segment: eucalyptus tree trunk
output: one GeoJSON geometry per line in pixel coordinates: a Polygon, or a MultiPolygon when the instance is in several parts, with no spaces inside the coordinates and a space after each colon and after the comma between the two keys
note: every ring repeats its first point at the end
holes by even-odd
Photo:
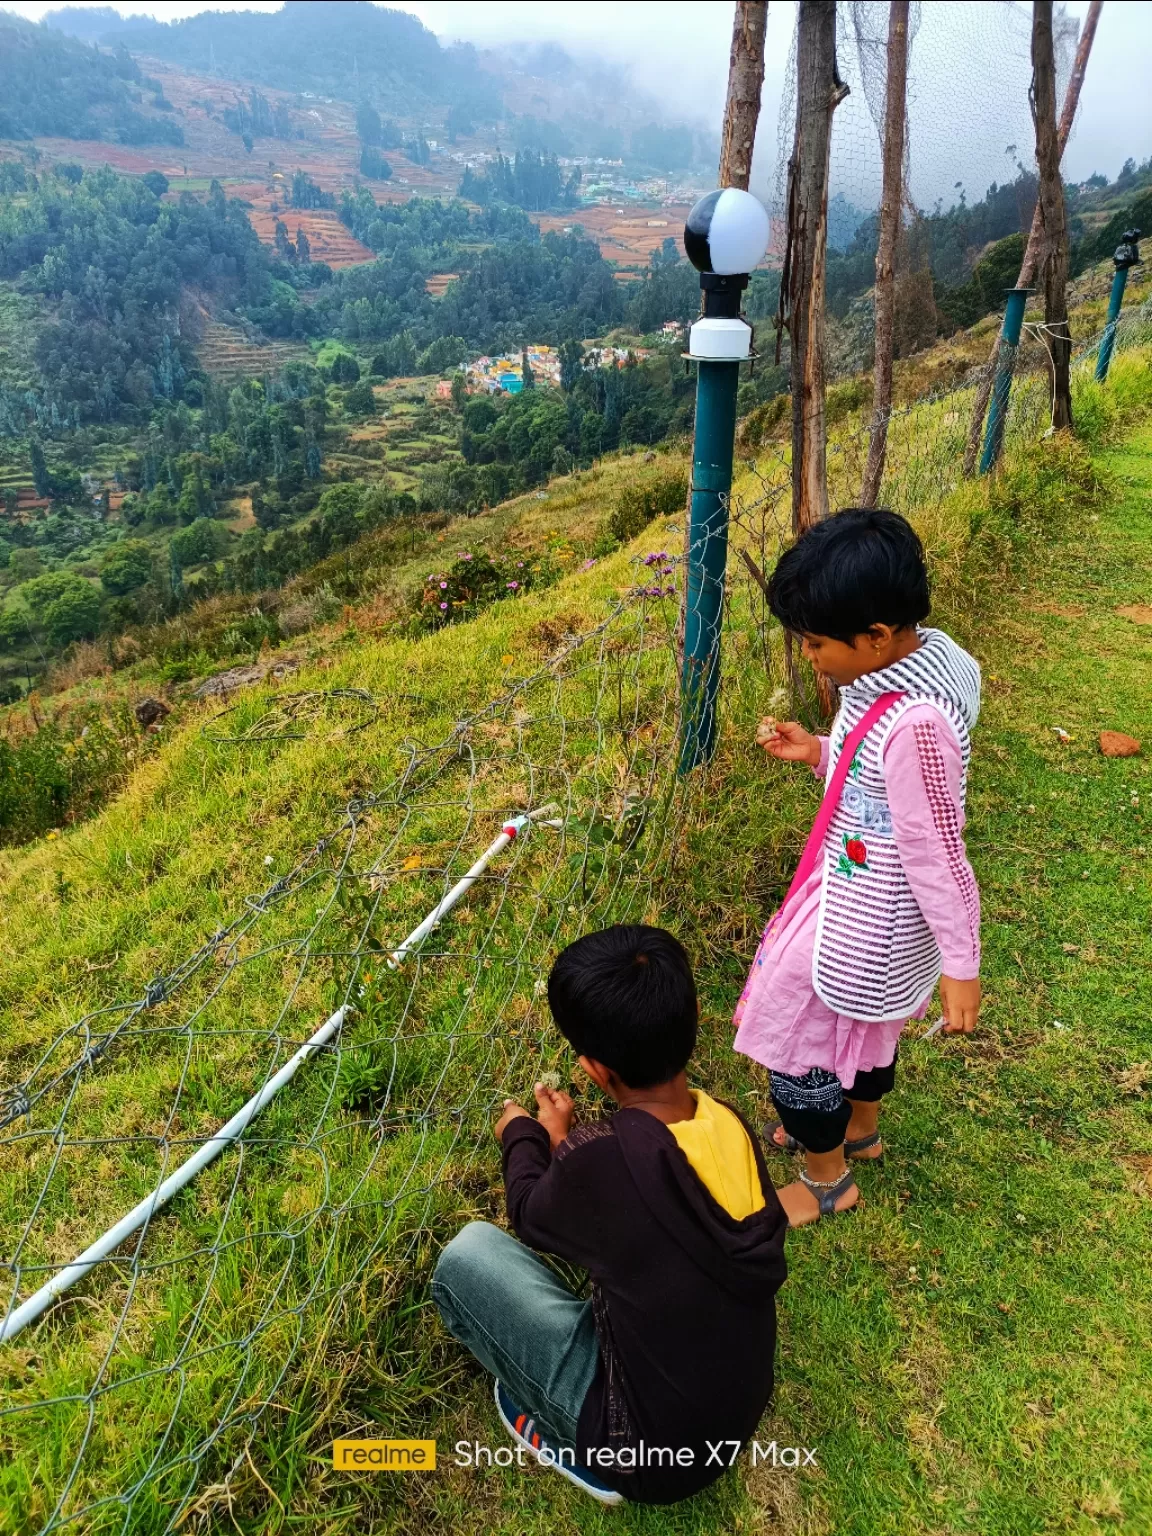
{"type": "Polygon", "coordinates": [[[836,72],[836,0],[800,0],[797,39],[797,102],[795,136],[788,172],[788,237],[780,295],[781,314],[789,330],[791,359],[793,528],[797,535],[828,515],[825,406],[825,297],[831,128],[833,112],[849,91],[836,72]]]}
{"type": "Polygon", "coordinates": [[[1055,64],[1053,38],[1053,0],[1034,0],[1032,42],[1033,80],[1030,94],[1035,126],[1039,184],[1037,210],[1042,218],[1037,265],[1045,296],[1045,338],[1050,357],[1052,381],[1052,428],[1059,431],[1072,425],[1070,381],[1071,338],[1068,321],[1067,290],[1069,263],[1069,232],[1063,185],[1060,173],[1060,150],[1056,112],[1055,64]]]}
{"type": "MultiPolygon", "coordinates": [[[[1083,25],[1058,125],[1058,143],[1061,156],[1071,131],[1102,7],[1103,0],[1091,0],[1083,25]]],[[[978,386],[968,433],[964,462],[964,475],[971,476],[975,468],[993,382],[994,366],[999,347],[999,336],[993,339],[984,376],[978,386]]],[[[1038,200],[1016,286],[1030,287],[1036,274],[1041,232],[1041,208],[1038,200]]]]}
{"type": "Polygon", "coordinates": [[[757,128],[765,66],[764,53],[768,0],[737,0],[730,55],[730,67],[718,179],[718,186],[748,190],[757,128]]]}
{"type": "Polygon", "coordinates": [[[875,332],[873,409],[869,445],[859,504],[874,508],[878,499],[886,458],[888,423],[892,401],[894,336],[896,295],[895,272],[896,249],[903,215],[906,130],[906,99],[910,0],[890,0],[881,199],[874,291],[875,332]]]}

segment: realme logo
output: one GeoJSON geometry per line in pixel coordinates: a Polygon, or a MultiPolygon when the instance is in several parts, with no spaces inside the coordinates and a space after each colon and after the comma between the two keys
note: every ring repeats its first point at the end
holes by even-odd
{"type": "Polygon", "coordinates": [[[333,1445],[333,1463],[336,1470],[357,1471],[430,1471],[436,1468],[436,1440],[336,1440],[333,1445]]]}

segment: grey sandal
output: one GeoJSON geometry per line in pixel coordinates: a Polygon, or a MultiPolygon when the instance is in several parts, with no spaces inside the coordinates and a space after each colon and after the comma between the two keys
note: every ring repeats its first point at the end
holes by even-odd
{"type": "Polygon", "coordinates": [[[804,1170],[799,1173],[800,1181],[816,1196],[819,1208],[819,1217],[845,1214],[856,1206],[849,1207],[842,1211],[837,1210],[836,1203],[837,1199],[855,1185],[854,1172],[849,1168],[839,1179],[828,1182],[812,1180],[804,1170]]]}
{"type": "MultiPolygon", "coordinates": [[[[844,1149],[846,1157],[854,1157],[874,1146],[880,1145],[882,1141],[881,1132],[877,1131],[868,1136],[844,1142],[844,1149]]],[[[884,1152],[882,1150],[878,1157],[860,1160],[880,1166],[884,1161],[884,1152]]]]}
{"type": "MultiPolygon", "coordinates": [[[[762,1136],[769,1150],[783,1155],[793,1155],[806,1151],[802,1143],[785,1131],[783,1141],[776,1140],[776,1132],[782,1128],[782,1122],[778,1119],[765,1123],[762,1129],[762,1136]]],[[[881,1132],[877,1131],[868,1136],[844,1142],[844,1150],[846,1157],[855,1157],[874,1146],[881,1144],[881,1132]]],[[[884,1161],[884,1152],[877,1157],[860,1161],[882,1165],[884,1161]]]]}
{"type": "Polygon", "coordinates": [[[782,1154],[790,1155],[805,1151],[802,1144],[785,1131],[783,1141],[776,1140],[776,1132],[783,1129],[781,1120],[777,1119],[765,1123],[762,1129],[762,1136],[769,1150],[782,1154]]]}

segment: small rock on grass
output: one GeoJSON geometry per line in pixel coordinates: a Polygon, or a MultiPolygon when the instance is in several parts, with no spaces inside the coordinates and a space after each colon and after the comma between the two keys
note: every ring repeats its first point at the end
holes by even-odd
{"type": "Polygon", "coordinates": [[[139,700],[134,707],[134,713],[138,723],[144,729],[157,729],[163,720],[170,712],[170,707],[162,701],[150,696],[139,700]]]}
{"type": "Polygon", "coordinates": [[[1141,743],[1129,735],[1113,730],[1100,731],[1099,740],[1100,750],[1104,756],[1114,758],[1132,757],[1139,754],[1141,750],[1141,743]]]}

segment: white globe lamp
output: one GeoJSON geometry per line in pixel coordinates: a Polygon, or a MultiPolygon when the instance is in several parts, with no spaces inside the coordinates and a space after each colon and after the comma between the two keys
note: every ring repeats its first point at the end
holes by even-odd
{"type": "Polygon", "coordinates": [[[685,224],[684,243],[688,258],[701,274],[704,313],[691,329],[689,357],[712,361],[744,361],[750,356],[751,330],[739,316],[741,296],[750,274],[764,256],[770,235],[769,215],[758,198],[745,191],[729,187],[708,193],[694,205],[685,224]]]}

